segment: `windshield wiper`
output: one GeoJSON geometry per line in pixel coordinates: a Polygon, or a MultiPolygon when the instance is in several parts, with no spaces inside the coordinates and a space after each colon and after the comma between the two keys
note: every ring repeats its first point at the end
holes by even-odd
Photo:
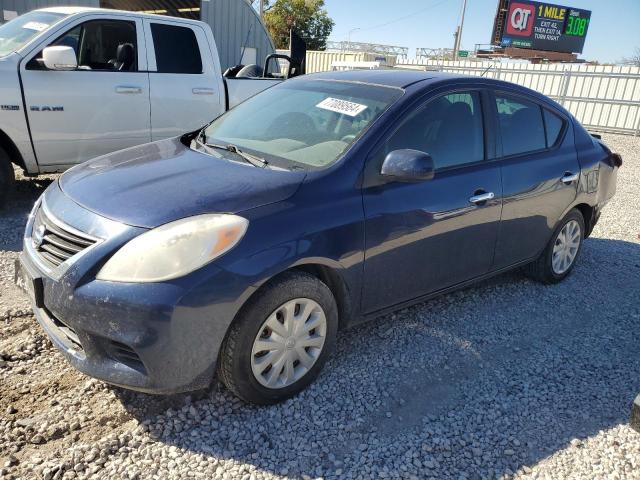
{"type": "Polygon", "coordinates": [[[235,145],[231,144],[225,145],[221,145],[209,143],[203,140],[203,135],[200,135],[196,140],[197,143],[206,149],[216,149],[228,151],[236,154],[243,158],[246,162],[254,166],[261,168],[265,168],[269,163],[264,159],[254,155],[248,153],[241,150],[235,145]]]}
{"type": "Polygon", "coordinates": [[[225,147],[229,151],[237,154],[247,161],[249,163],[257,167],[261,168],[265,168],[268,164],[266,160],[262,158],[243,151],[233,144],[230,144],[225,147]]]}

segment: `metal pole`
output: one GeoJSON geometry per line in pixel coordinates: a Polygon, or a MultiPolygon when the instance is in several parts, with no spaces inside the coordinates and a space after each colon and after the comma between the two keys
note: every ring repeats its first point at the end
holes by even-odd
{"type": "Polygon", "coordinates": [[[260,0],[259,3],[259,14],[261,19],[264,20],[264,0],[260,0]]]}
{"type": "Polygon", "coordinates": [[[356,31],[361,30],[361,28],[359,27],[357,27],[350,30],[349,29],[347,42],[348,44],[348,49],[351,50],[351,34],[356,31]]]}
{"type": "Polygon", "coordinates": [[[561,98],[559,102],[562,106],[565,106],[567,94],[568,94],[569,84],[571,80],[571,71],[569,70],[565,70],[564,75],[564,85],[562,85],[562,89],[561,98]]]}
{"type": "Polygon", "coordinates": [[[458,54],[460,47],[463,28],[465,14],[466,10],[467,0],[463,0],[463,4],[462,9],[460,23],[457,30],[456,39],[454,50],[454,60],[457,60],[458,54]]]}
{"type": "Polygon", "coordinates": [[[459,34],[459,25],[458,27],[457,25],[456,30],[454,33],[454,45],[452,54],[454,58],[450,59],[455,61],[455,60],[457,56],[457,50],[459,34]]]}

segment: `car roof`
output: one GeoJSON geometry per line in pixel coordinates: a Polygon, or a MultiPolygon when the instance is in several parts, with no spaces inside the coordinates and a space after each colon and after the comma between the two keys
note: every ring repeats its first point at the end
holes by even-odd
{"type": "Polygon", "coordinates": [[[47,12],[58,13],[68,15],[70,15],[87,12],[101,10],[97,8],[87,7],[71,7],[60,6],[56,7],[51,7],[39,9],[37,10],[47,12]]]}
{"type": "Polygon", "coordinates": [[[50,7],[37,10],[40,11],[58,13],[71,16],[86,13],[95,13],[109,15],[123,15],[147,18],[157,20],[166,20],[198,24],[203,23],[199,21],[191,19],[146,13],[135,11],[90,7],[69,7],[62,6],[58,7],[50,7]]]}
{"type": "Polygon", "coordinates": [[[333,71],[304,75],[293,79],[293,81],[318,79],[359,83],[371,85],[405,89],[410,86],[420,83],[416,89],[418,93],[436,84],[442,84],[447,82],[458,83],[481,83],[492,88],[514,90],[553,105],[555,109],[560,110],[568,114],[563,107],[541,93],[521,85],[496,79],[479,76],[455,74],[444,72],[409,70],[396,68],[387,70],[365,70],[333,71]]]}
{"type": "Polygon", "coordinates": [[[467,76],[440,72],[394,69],[388,70],[361,70],[339,71],[332,71],[312,74],[302,77],[310,80],[317,79],[355,82],[383,86],[399,88],[406,88],[411,85],[420,82],[428,80],[433,81],[464,78],[471,78],[467,76]]]}

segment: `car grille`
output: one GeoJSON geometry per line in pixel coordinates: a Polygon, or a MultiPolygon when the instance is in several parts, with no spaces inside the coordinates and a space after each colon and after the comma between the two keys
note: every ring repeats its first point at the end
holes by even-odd
{"type": "Polygon", "coordinates": [[[51,218],[47,216],[43,208],[39,207],[34,220],[31,237],[36,251],[44,263],[50,267],[56,267],[65,261],[92,245],[96,243],[96,240],[78,233],[57,221],[54,222],[51,218]]]}

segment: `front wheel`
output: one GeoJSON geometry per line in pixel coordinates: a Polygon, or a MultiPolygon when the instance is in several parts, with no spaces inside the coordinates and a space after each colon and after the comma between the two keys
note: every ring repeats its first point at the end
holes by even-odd
{"type": "Polygon", "coordinates": [[[274,404],[293,396],[308,386],[318,375],[334,345],[337,332],[338,316],[335,300],[329,288],[316,278],[304,272],[287,273],[263,287],[241,312],[230,328],[221,350],[218,369],[220,379],[232,393],[246,401],[258,404],[274,404]]]}
{"type": "Polygon", "coordinates": [[[556,228],[547,246],[539,258],[524,268],[526,274],[532,278],[541,282],[549,284],[560,282],[569,275],[574,266],[580,252],[584,238],[585,227],[582,213],[576,209],[572,209],[563,219],[556,228]]]}

